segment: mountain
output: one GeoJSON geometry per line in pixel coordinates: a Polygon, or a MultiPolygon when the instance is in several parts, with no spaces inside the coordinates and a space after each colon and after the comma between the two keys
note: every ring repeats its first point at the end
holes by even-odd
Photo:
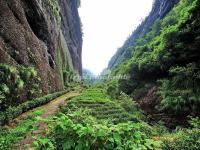
{"type": "Polygon", "coordinates": [[[137,39],[141,38],[142,37],[148,32],[149,32],[151,27],[156,20],[164,18],[169,11],[173,8],[176,3],[177,5],[178,0],[154,0],[152,9],[148,16],[145,19],[130,36],[125,42],[123,46],[117,50],[116,54],[113,56],[109,62],[108,67],[110,69],[114,67],[122,62],[126,59],[129,58],[127,59],[131,58],[131,55],[132,51],[128,48],[131,46],[137,45],[136,44],[137,39]]]}
{"type": "Polygon", "coordinates": [[[91,71],[87,69],[83,69],[82,73],[83,79],[87,84],[93,84],[95,82],[96,78],[96,77],[91,71]]]}
{"type": "Polygon", "coordinates": [[[156,113],[163,113],[178,117],[180,122],[180,116],[183,118],[189,115],[199,115],[200,113],[198,108],[200,105],[200,77],[199,79],[200,71],[200,55],[199,51],[200,39],[200,18],[199,20],[200,12],[200,0],[182,0],[178,1],[170,0],[167,1],[163,0],[155,0],[153,6],[152,10],[149,15],[142,24],[138,26],[138,27],[113,57],[110,62],[108,67],[111,71],[111,75],[125,75],[131,78],[116,80],[109,82],[108,92],[117,96],[122,91],[134,98],[144,110],[147,114],[156,113]]]}
{"type": "Polygon", "coordinates": [[[58,150],[62,149],[89,150],[112,150],[116,149],[133,150],[199,150],[200,146],[200,71],[200,0],[155,0],[150,14],[129,38],[115,56],[109,67],[103,70],[100,76],[95,77],[87,68],[82,71],[81,58],[82,37],[81,30],[81,25],[77,10],[80,5],[80,0],[0,0],[0,128],[0,149],[37,149],[58,150]],[[84,80],[79,80],[81,76],[84,80]]]}

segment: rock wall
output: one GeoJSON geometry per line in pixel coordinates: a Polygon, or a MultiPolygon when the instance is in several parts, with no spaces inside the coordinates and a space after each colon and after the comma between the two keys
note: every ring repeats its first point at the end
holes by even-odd
{"type": "Polygon", "coordinates": [[[0,63],[10,64],[19,67],[20,65],[27,66],[34,66],[37,70],[41,79],[43,92],[46,93],[62,90],[64,86],[63,75],[63,71],[68,70],[72,70],[80,74],[82,69],[81,59],[82,47],[82,37],[80,21],[78,13],[77,0],[61,0],[57,1],[51,0],[0,0],[0,63]]]}
{"type": "Polygon", "coordinates": [[[131,58],[131,52],[127,51],[130,46],[134,46],[136,40],[144,35],[148,32],[148,27],[151,27],[156,20],[164,18],[167,14],[174,6],[180,0],[154,0],[151,12],[149,14],[145,19],[137,28],[132,34],[125,42],[123,46],[117,50],[116,54],[112,57],[108,65],[108,68],[111,69],[115,66],[119,64],[125,60],[125,58],[131,58]]]}
{"type": "Polygon", "coordinates": [[[76,60],[77,61],[72,61],[73,65],[79,73],[80,74],[82,74],[82,36],[81,25],[77,8],[78,7],[76,1],[77,0],[60,0],[61,11],[61,15],[62,19],[61,26],[62,32],[69,49],[70,55],[71,53],[72,60],[76,60]]]}

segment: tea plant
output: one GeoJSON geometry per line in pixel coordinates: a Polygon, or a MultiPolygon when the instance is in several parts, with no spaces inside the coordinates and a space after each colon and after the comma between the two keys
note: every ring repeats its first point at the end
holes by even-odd
{"type": "Polygon", "coordinates": [[[95,122],[95,120],[88,122],[84,120],[83,123],[76,123],[72,120],[68,116],[63,114],[60,114],[52,120],[49,120],[50,132],[47,138],[39,138],[35,141],[35,145],[39,148],[48,149],[75,149],[79,150],[106,149],[110,150],[115,149],[133,149],[137,150],[142,149],[155,149],[161,147],[161,142],[152,140],[150,136],[151,131],[146,133],[145,134],[145,130],[147,130],[146,126],[141,123],[130,123],[132,122],[118,124],[116,125],[104,123],[105,124],[99,124],[95,122]]]}
{"type": "Polygon", "coordinates": [[[0,130],[0,149],[9,149],[11,145],[12,145],[18,141],[18,140],[22,138],[29,132],[35,128],[36,128],[36,126],[34,127],[33,125],[36,120],[37,120],[37,116],[40,116],[43,112],[43,110],[41,109],[30,114],[27,118],[14,128],[9,128],[1,127],[0,130]]]}
{"type": "Polygon", "coordinates": [[[50,131],[46,138],[42,137],[36,138],[35,144],[38,149],[76,149],[80,150],[99,149],[133,149],[137,150],[142,149],[155,149],[161,147],[161,142],[151,139],[151,136],[158,134],[152,127],[140,120],[141,119],[130,110],[132,106],[136,112],[140,112],[135,108],[136,106],[134,103],[129,107],[123,104],[128,101],[130,105],[131,101],[127,95],[123,94],[120,96],[121,100],[113,100],[109,98],[101,88],[94,87],[87,89],[81,95],[74,98],[70,100],[66,106],[62,106],[60,111],[62,112],[52,119],[48,120],[49,127],[50,131]]]}
{"type": "Polygon", "coordinates": [[[168,135],[168,137],[163,139],[164,144],[163,145],[163,149],[166,150],[172,150],[170,149],[177,150],[183,149],[186,150],[199,150],[200,148],[200,142],[199,138],[200,134],[200,128],[199,126],[200,122],[199,118],[194,118],[190,121],[192,128],[185,129],[181,128],[177,129],[178,130],[172,133],[173,134],[168,135]]]}

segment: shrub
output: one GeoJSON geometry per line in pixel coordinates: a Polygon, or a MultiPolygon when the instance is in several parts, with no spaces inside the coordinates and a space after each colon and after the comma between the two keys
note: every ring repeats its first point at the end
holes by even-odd
{"type": "MultiPolygon", "coordinates": [[[[43,112],[43,110],[40,110],[39,108],[39,110],[32,112],[27,116],[26,120],[24,120],[18,124],[13,128],[4,127],[0,127],[0,148],[1,150],[6,149],[6,150],[9,149],[13,149],[13,147],[11,148],[11,144],[12,145],[20,140],[28,133],[34,129],[34,124],[37,120],[37,117],[41,115],[43,112]]],[[[0,116],[1,118],[1,114],[0,116]]]]}
{"type": "Polygon", "coordinates": [[[200,101],[200,96],[199,92],[200,90],[199,83],[200,85],[200,80],[199,76],[200,72],[199,73],[198,69],[195,64],[189,64],[185,67],[174,67],[170,69],[170,75],[172,76],[171,79],[166,80],[162,80],[161,83],[160,94],[162,99],[161,104],[161,110],[167,111],[173,114],[180,115],[186,115],[190,114],[191,115],[195,115],[199,113],[200,101]]]}
{"type": "Polygon", "coordinates": [[[144,115],[143,115],[141,110],[139,110],[139,108],[135,101],[129,96],[126,94],[122,92],[121,92],[119,97],[118,98],[118,102],[127,112],[131,114],[137,119],[134,120],[140,120],[138,119],[143,120],[145,118],[144,115]]]}
{"type": "Polygon", "coordinates": [[[109,84],[107,88],[107,91],[106,91],[109,96],[111,96],[111,98],[116,98],[120,95],[119,94],[117,83],[113,82],[109,84]]]}
{"type": "Polygon", "coordinates": [[[170,149],[177,150],[199,150],[200,148],[200,139],[199,141],[200,133],[200,127],[199,129],[200,122],[199,118],[194,118],[196,119],[192,119],[191,124],[194,127],[190,129],[178,129],[174,134],[173,132],[174,136],[173,140],[170,140],[166,139],[162,142],[164,142],[163,147],[164,150],[172,150],[170,149]]]}
{"type": "Polygon", "coordinates": [[[21,104],[21,105],[14,107],[10,107],[4,111],[0,112],[0,125],[3,125],[14,119],[18,116],[22,114],[22,113],[34,108],[40,106],[49,102],[59,96],[62,95],[68,91],[60,91],[62,92],[58,92],[51,94],[47,95],[43,97],[39,98],[29,101],[26,102],[21,104]]]}
{"type": "Polygon", "coordinates": [[[136,111],[137,106],[136,102],[131,99],[133,98],[131,98],[126,94],[122,92],[121,91],[119,98],[118,96],[118,100],[121,106],[128,112],[134,113],[132,112],[136,111]]]}
{"type": "Polygon", "coordinates": [[[67,116],[63,114],[60,114],[52,120],[49,120],[49,123],[51,123],[50,130],[50,134],[45,138],[40,138],[35,141],[36,146],[40,149],[46,149],[54,147],[56,149],[81,149],[79,150],[86,149],[106,149],[110,150],[115,149],[155,149],[161,146],[161,141],[155,141],[150,138],[148,134],[142,133],[144,126],[140,123],[122,123],[117,125],[109,124],[96,124],[96,122],[83,122],[85,124],[75,123],[67,116]]]}

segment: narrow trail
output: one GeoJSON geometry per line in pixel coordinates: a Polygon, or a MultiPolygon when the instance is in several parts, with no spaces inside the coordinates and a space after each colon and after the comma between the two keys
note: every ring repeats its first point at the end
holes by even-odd
{"type": "MultiPolygon", "coordinates": [[[[60,106],[66,104],[68,99],[72,98],[79,95],[79,93],[77,92],[69,92],[53,100],[47,104],[36,108],[25,113],[24,113],[15,119],[10,125],[11,128],[13,128],[18,124],[24,120],[25,120],[28,115],[33,112],[40,109],[44,110],[44,111],[40,117],[43,119],[46,119],[50,117],[56,113],[59,109],[60,106]]],[[[36,126],[39,126],[39,128],[33,132],[28,133],[24,138],[13,146],[12,147],[11,149],[20,150],[31,150],[34,148],[30,148],[30,146],[33,142],[35,140],[31,137],[34,136],[41,135],[45,135],[46,133],[47,128],[47,124],[45,122],[41,121],[35,123],[36,126]]]]}

